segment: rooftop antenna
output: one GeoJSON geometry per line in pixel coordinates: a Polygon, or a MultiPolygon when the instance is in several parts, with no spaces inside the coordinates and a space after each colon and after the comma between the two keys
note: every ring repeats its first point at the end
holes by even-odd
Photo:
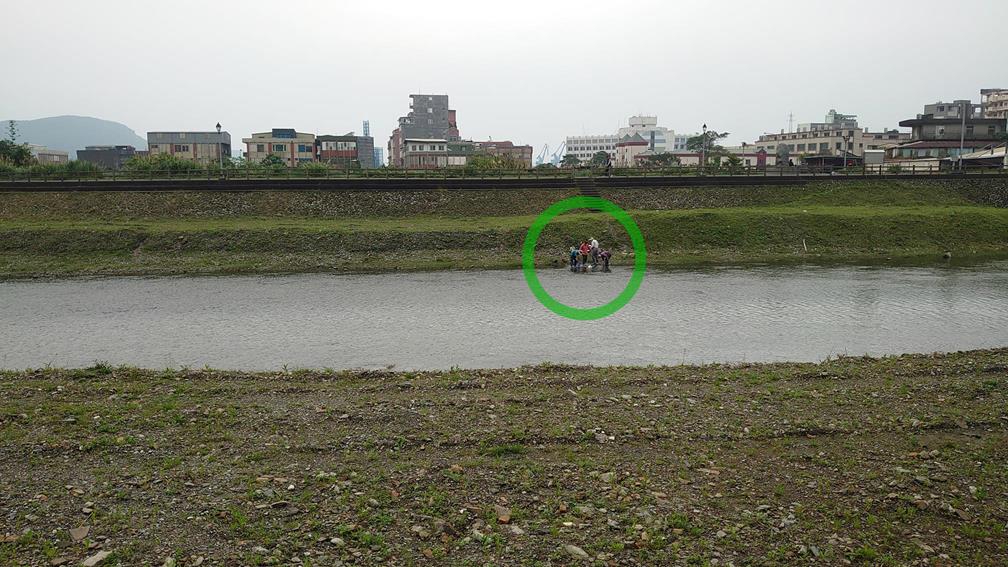
{"type": "Polygon", "coordinates": [[[369,120],[364,120],[363,123],[363,137],[370,137],[370,133],[369,120]]]}

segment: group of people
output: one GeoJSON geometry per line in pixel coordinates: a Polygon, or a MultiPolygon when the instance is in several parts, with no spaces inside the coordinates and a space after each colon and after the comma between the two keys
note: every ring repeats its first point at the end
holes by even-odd
{"type": "Polygon", "coordinates": [[[597,240],[593,238],[586,241],[582,241],[579,246],[572,246],[569,252],[570,270],[573,272],[579,272],[596,271],[599,267],[601,261],[602,272],[610,272],[609,263],[611,255],[610,251],[601,249],[597,240]]]}

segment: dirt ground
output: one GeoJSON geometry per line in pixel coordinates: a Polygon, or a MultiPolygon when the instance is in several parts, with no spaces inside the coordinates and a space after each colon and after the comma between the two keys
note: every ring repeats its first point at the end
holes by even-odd
{"type": "Polygon", "coordinates": [[[0,373],[0,565],[77,565],[89,559],[102,565],[386,564],[391,565],[841,565],[1006,565],[1008,557],[1008,349],[880,359],[844,358],[823,363],[650,368],[588,368],[545,366],[500,370],[427,373],[305,371],[253,374],[207,370],[155,371],[109,367],[0,373]]]}

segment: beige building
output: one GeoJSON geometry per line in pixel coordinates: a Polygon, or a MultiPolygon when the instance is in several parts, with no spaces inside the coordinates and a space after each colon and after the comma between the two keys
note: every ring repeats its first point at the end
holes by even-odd
{"type": "Polygon", "coordinates": [[[231,144],[230,133],[222,132],[148,132],[147,136],[149,155],[169,154],[205,165],[217,164],[224,159],[230,159],[231,153],[231,144]]]}
{"type": "Polygon", "coordinates": [[[403,139],[402,152],[405,169],[431,169],[448,167],[448,140],[444,139],[412,138],[403,139]]]}
{"type": "Polygon", "coordinates": [[[69,162],[69,155],[67,151],[49,149],[43,145],[29,145],[31,154],[39,164],[65,164],[69,162]]]}
{"type": "Polygon", "coordinates": [[[909,140],[909,133],[902,133],[897,130],[884,129],[878,132],[868,131],[858,126],[855,116],[838,114],[832,110],[827,115],[827,121],[822,123],[800,124],[796,132],[782,132],[778,134],[763,134],[755,143],[756,151],[764,150],[770,155],[780,155],[785,153],[792,159],[803,156],[842,155],[846,154],[862,156],[865,150],[883,150],[909,140]]]}
{"type": "Polygon", "coordinates": [[[316,161],[315,150],[315,134],[297,132],[293,129],[273,129],[269,132],[259,133],[253,133],[250,138],[243,138],[242,142],[246,145],[245,156],[248,161],[257,163],[271,155],[275,156],[283,160],[288,167],[295,167],[301,164],[316,161]]]}
{"type": "Polygon", "coordinates": [[[980,91],[981,97],[981,105],[984,118],[993,118],[1008,119],[1008,89],[983,89],[980,91]]]}

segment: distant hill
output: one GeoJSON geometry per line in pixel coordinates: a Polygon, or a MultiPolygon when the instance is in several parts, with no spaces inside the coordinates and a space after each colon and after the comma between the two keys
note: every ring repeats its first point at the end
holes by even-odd
{"type": "MultiPolygon", "coordinates": [[[[139,149],[147,149],[146,140],[124,124],[90,117],[69,115],[43,118],[32,120],[16,120],[18,133],[17,142],[43,145],[49,148],[69,151],[71,159],[76,159],[76,151],[88,145],[131,145],[139,149]]],[[[4,119],[1,125],[0,133],[6,139],[8,119],[4,119]]]]}

